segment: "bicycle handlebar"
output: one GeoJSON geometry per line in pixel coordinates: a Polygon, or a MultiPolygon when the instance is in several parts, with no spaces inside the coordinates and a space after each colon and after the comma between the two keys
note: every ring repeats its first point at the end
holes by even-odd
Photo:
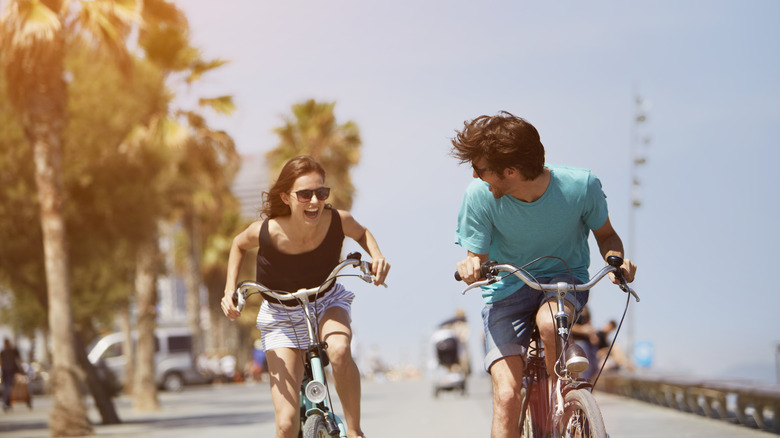
{"type": "MultiPolygon", "coordinates": [[[[254,293],[264,293],[278,300],[283,301],[299,299],[305,296],[309,297],[313,296],[330,288],[335,282],[339,272],[344,268],[348,266],[360,267],[361,274],[355,276],[368,283],[372,282],[374,278],[371,272],[371,266],[370,262],[361,260],[362,256],[359,252],[352,252],[332,270],[327,279],[318,287],[306,289],[304,288],[294,292],[273,290],[259,283],[251,281],[245,281],[241,282],[233,293],[232,298],[233,303],[239,311],[243,310],[248,296],[254,293]]],[[[383,282],[383,287],[388,287],[383,282]]]]}
{"type": "MultiPolygon", "coordinates": [[[[564,291],[568,292],[589,290],[610,273],[614,272],[620,283],[618,286],[625,292],[630,293],[638,303],[640,300],[635,291],[629,287],[620,268],[623,262],[623,258],[616,256],[609,256],[607,259],[608,265],[603,268],[593,277],[587,283],[579,284],[574,284],[562,282],[551,284],[546,284],[540,283],[535,279],[529,275],[521,268],[511,264],[499,264],[495,261],[487,261],[481,265],[480,270],[482,276],[485,280],[478,281],[471,284],[461,293],[464,294],[472,289],[486,285],[492,284],[505,277],[497,277],[499,272],[504,271],[513,274],[530,287],[537,290],[557,292],[564,291]]],[[[458,272],[454,272],[456,281],[463,281],[458,272]]]]}

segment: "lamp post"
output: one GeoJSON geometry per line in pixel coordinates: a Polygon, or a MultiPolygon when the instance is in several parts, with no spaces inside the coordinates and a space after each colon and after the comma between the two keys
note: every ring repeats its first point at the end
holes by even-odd
{"type": "MultiPolygon", "coordinates": [[[[776,346],[776,352],[775,356],[776,362],[777,382],[779,385],[780,383],[780,344],[779,342],[776,346]]],[[[779,420],[774,420],[777,421],[779,420]]]]}
{"type": "MultiPolygon", "coordinates": [[[[641,185],[637,173],[638,168],[647,162],[643,149],[650,144],[650,137],[643,134],[642,127],[647,120],[647,109],[645,103],[639,94],[635,93],[635,98],[630,136],[630,178],[631,182],[630,191],[628,244],[626,255],[635,262],[637,261],[636,234],[636,211],[642,204],[640,193],[641,185]]],[[[633,307],[629,307],[627,340],[629,346],[627,353],[630,362],[634,359],[636,317],[633,307]]]]}

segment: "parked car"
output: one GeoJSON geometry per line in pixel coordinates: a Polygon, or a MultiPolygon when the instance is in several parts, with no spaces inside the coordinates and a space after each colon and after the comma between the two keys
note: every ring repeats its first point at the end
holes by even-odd
{"type": "MultiPolygon", "coordinates": [[[[192,345],[192,335],[188,328],[175,328],[169,327],[155,329],[155,352],[154,361],[156,382],[161,389],[172,391],[181,391],[184,385],[205,383],[205,379],[196,368],[192,345]]],[[[115,380],[115,384],[121,384],[124,380],[124,375],[127,359],[123,351],[124,333],[118,332],[106,335],[99,339],[89,351],[88,358],[99,370],[108,370],[112,376],[105,380],[115,380]]],[[[137,333],[132,332],[133,348],[135,348],[137,333]]]]}

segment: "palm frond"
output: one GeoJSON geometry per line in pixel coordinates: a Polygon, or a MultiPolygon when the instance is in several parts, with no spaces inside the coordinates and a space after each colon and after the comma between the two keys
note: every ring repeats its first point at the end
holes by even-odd
{"type": "Polygon", "coordinates": [[[190,73],[186,80],[187,83],[192,83],[200,79],[203,74],[209,71],[220,67],[228,63],[229,61],[218,59],[210,61],[198,61],[194,63],[190,67],[190,73]]]}
{"type": "Polygon", "coordinates": [[[203,107],[209,107],[218,113],[223,114],[231,114],[236,108],[235,104],[233,100],[232,96],[221,96],[214,98],[203,98],[199,99],[199,105],[203,107]]]}
{"type": "Polygon", "coordinates": [[[132,9],[124,7],[114,7],[113,2],[104,0],[81,2],[81,10],[78,16],[77,20],[80,26],[93,36],[97,38],[97,43],[114,42],[123,40],[133,25],[140,22],[140,14],[137,10],[134,14],[132,9]]]}
{"type": "Polygon", "coordinates": [[[21,48],[29,47],[35,44],[53,40],[58,31],[62,28],[62,24],[57,13],[39,0],[32,0],[28,1],[12,1],[5,10],[0,20],[2,24],[3,41],[10,37],[10,43],[12,47],[21,48]]]}
{"type": "Polygon", "coordinates": [[[167,117],[162,117],[158,123],[156,133],[156,141],[161,145],[170,148],[180,148],[184,146],[189,137],[189,132],[186,126],[174,119],[167,117]]]}

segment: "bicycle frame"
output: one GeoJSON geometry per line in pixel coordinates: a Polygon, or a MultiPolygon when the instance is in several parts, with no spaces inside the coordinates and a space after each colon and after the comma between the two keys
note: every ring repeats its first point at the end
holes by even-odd
{"type": "Polygon", "coordinates": [[[532,436],[545,436],[547,431],[551,429],[550,419],[551,403],[548,385],[548,374],[538,329],[534,327],[531,346],[526,357],[526,364],[523,374],[523,386],[525,393],[523,398],[520,422],[522,435],[523,428],[529,427],[533,429],[532,436]],[[527,413],[531,415],[530,419],[526,421],[527,413]]]}
{"type": "Polygon", "coordinates": [[[335,282],[338,277],[349,276],[355,276],[369,283],[372,281],[370,264],[366,261],[361,261],[361,253],[350,253],[346,259],[337,265],[325,281],[318,288],[302,289],[295,292],[274,291],[258,283],[245,281],[240,283],[233,295],[234,303],[238,309],[242,310],[248,297],[255,293],[264,293],[278,300],[287,301],[295,300],[303,308],[309,341],[309,345],[304,358],[304,375],[300,390],[301,434],[308,419],[319,415],[324,421],[328,434],[332,436],[347,437],[346,428],[343,422],[333,411],[331,405],[330,395],[324,370],[325,366],[327,343],[319,341],[317,322],[309,307],[310,298],[330,288],[335,282]],[[338,275],[341,270],[348,266],[360,267],[361,275],[338,275]]]}
{"type": "MultiPolygon", "coordinates": [[[[534,327],[532,338],[536,345],[529,349],[522,384],[524,393],[522,405],[520,428],[522,434],[524,426],[533,428],[533,436],[543,436],[552,429],[553,437],[559,437],[566,433],[565,415],[564,411],[568,392],[588,391],[587,397],[573,397],[580,399],[571,403],[575,405],[588,402],[592,399],[591,391],[593,386],[588,380],[578,378],[568,370],[565,360],[569,346],[569,318],[564,306],[566,293],[589,290],[609,273],[614,273],[621,281],[619,288],[639,301],[639,297],[626,283],[620,270],[623,261],[621,257],[611,256],[607,258],[608,266],[603,267],[588,283],[578,284],[560,282],[553,284],[542,284],[523,272],[522,269],[510,264],[499,264],[492,261],[482,264],[482,276],[487,279],[473,283],[463,291],[463,294],[474,288],[493,283],[501,279],[496,276],[501,270],[516,276],[533,289],[555,293],[558,310],[554,315],[557,336],[554,350],[557,357],[554,368],[555,376],[549,376],[545,362],[538,328],[534,327]],[[548,389],[547,378],[553,378],[554,387],[548,389]],[[526,415],[527,411],[533,417],[527,422],[526,415]]],[[[590,421],[590,413],[586,412],[583,419],[578,417],[573,419],[580,426],[590,421]]],[[[603,431],[603,420],[599,428],[603,431]]],[[[460,280],[458,273],[455,279],[460,280]]],[[[602,415],[598,412],[599,420],[602,415]]],[[[595,411],[599,410],[596,404],[595,411]]],[[[577,396],[581,394],[571,394],[577,396]]]]}
{"type": "Polygon", "coordinates": [[[332,436],[337,429],[340,437],[346,437],[346,428],[341,419],[333,413],[330,403],[330,398],[324,368],[328,364],[323,364],[323,356],[328,345],[324,342],[320,342],[311,312],[309,308],[309,295],[300,291],[291,295],[301,294],[299,299],[305,315],[309,340],[309,345],[304,362],[304,376],[300,390],[302,428],[306,419],[313,415],[321,415],[325,420],[328,431],[332,436]]]}

